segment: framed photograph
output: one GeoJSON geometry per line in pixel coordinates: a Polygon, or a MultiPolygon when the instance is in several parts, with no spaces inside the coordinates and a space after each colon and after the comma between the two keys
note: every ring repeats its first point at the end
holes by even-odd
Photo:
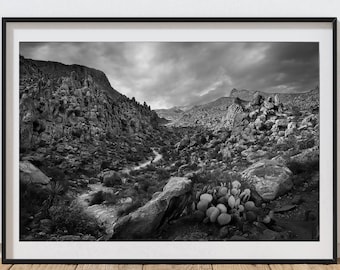
{"type": "Polygon", "coordinates": [[[2,254],[4,263],[336,263],[336,18],[2,18],[2,89],[3,111],[2,195],[3,211],[2,254]]]}

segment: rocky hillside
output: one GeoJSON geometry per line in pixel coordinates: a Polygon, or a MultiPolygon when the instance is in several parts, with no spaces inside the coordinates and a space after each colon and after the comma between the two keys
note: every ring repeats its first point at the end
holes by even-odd
{"type": "Polygon", "coordinates": [[[233,98],[227,97],[222,97],[214,101],[206,104],[195,106],[188,111],[184,112],[180,115],[177,115],[177,118],[172,120],[172,125],[177,126],[198,126],[202,125],[211,128],[218,124],[221,118],[225,113],[227,109],[233,102],[233,98]]]}
{"type": "Polygon", "coordinates": [[[185,222],[179,224],[166,236],[180,239],[209,239],[214,240],[223,238],[234,240],[261,239],[265,240],[308,239],[318,239],[319,153],[319,113],[311,108],[307,109],[291,109],[277,98],[265,98],[257,93],[251,101],[245,103],[236,98],[232,105],[228,106],[226,117],[221,120],[222,126],[229,128],[208,129],[195,127],[189,129],[187,133],[177,145],[178,176],[191,176],[196,192],[195,219],[202,223],[198,226],[188,228],[185,222]],[[242,205],[244,192],[257,207],[242,205]],[[221,226],[211,226],[210,223],[218,224],[221,226]],[[244,186],[242,192],[240,183],[244,186]],[[234,190],[234,183],[238,188],[234,190]],[[248,213],[243,211],[248,208],[248,213]]]}
{"type": "Polygon", "coordinates": [[[160,133],[158,125],[159,118],[155,112],[151,111],[147,104],[141,104],[121,94],[112,88],[104,73],[94,69],[77,65],[65,65],[60,63],[31,60],[20,56],[20,148],[21,158],[30,160],[38,165],[42,164],[46,167],[52,166],[61,169],[69,174],[79,172],[89,175],[99,171],[103,166],[114,167],[119,163],[123,164],[143,160],[151,151],[146,141],[155,140],[160,133]]]}
{"type": "Polygon", "coordinates": [[[172,107],[174,108],[166,109],[161,109],[155,110],[159,117],[163,118],[171,122],[175,121],[175,120],[180,118],[183,114],[185,111],[177,107],[172,107]]]}
{"type": "Polygon", "coordinates": [[[49,80],[55,81],[59,81],[59,85],[61,82],[61,77],[69,77],[72,71],[75,75],[84,76],[79,79],[86,79],[85,77],[90,76],[99,88],[105,91],[112,96],[119,97],[117,96],[122,96],[119,92],[113,89],[108,80],[105,74],[101,71],[91,68],[79,65],[66,65],[61,63],[49,61],[43,61],[28,59],[26,59],[22,56],[20,56],[20,76],[36,76],[40,74],[44,77],[47,75],[49,80]]]}
{"type": "Polygon", "coordinates": [[[226,121],[229,106],[233,104],[235,99],[238,98],[238,101],[245,105],[254,99],[254,95],[260,95],[265,99],[277,97],[280,102],[285,105],[288,110],[305,110],[310,109],[316,111],[318,110],[319,94],[319,89],[317,88],[304,93],[289,94],[281,93],[267,93],[259,91],[241,90],[233,89],[231,92],[229,97],[222,97],[212,102],[196,106],[185,112],[179,112],[175,114],[170,110],[158,110],[157,113],[162,117],[171,121],[171,125],[188,127],[189,126],[203,126],[214,129],[224,127],[223,123],[226,121]]]}

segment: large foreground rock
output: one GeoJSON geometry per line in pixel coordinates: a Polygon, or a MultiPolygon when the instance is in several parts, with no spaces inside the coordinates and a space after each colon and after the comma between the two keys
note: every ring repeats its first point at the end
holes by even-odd
{"type": "Polygon", "coordinates": [[[158,229],[159,229],[170,220],[175,218],[181,214],[186,206],[192,190],[192,182],[188,178],[182,177],[171,177],[161,193],[156,196],[150,201],[140,208],[126,216],[118,220],[114,226],[113,239],[138,239],[147,238],[150,236],[154,237],[158,229]]]}
{"type": "Polygon", "coordinates": [[[319,160],[319,146],[314,146],[314,147],[304,150],[300,153],[294,156],[290,157],[290,161],[293,162],[301,163],[301,164],[314,162],[318,162],[319,160]]]}
{"type": "Polygon", "coordinates": [[[286,167],[282,164],[276,161],[270,160],[262,160],[252,165],[248,168],[242,172],[242,177],[252,186],[261,197],[265,201],[270,201],[287,192],[293,187],[293,183],[291,179],[292,172],[286,167]]]}
{"type": "Polygon", "coordinates": [[[48,177],[36,167],[31,163],[28,161],[20,161],[19,164],[20,178],[20,182],[26,184],[35,184],[46,185],[50,182],[50,178],[48,177]]]}

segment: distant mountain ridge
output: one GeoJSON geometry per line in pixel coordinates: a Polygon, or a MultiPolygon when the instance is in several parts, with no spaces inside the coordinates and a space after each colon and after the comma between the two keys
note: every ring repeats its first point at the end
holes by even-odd
{"type": "Polygon", "coordinates": [[[316,97],[314,96],[319,95],[319,88],[317,87],[314,89],[299,93],[271,93],[255,90],[249,90],[241,89],[243,90],[238,90],[234,88],[230,93],[230,97],[237,97],[243,100],[250,101],[253,99],[255,93],[257,93],[264,97],[267,97],[277,95],[280,99],[286,103],[289,103],[292,99],[300,97],[306,97],[311,96],[316,97]]]}
{"type": "Polygon", "coordinates": [[[319,106],[319,87],[302,93],[268,93],[260,91],[241,89],[243,90],[232,89],[229,97],[222,97],[214,101],[192,107],[189,111],[174,111],[173,108],[166,110],[157,110],[156,112],[162,117],[171,121],[173,126],[192,126],[201,125],[212,128],[219,124],[221,120],[225,115],[229,106],[234,103],[232,102],[237,98],[244,104],[248,103],[253,100],[254,96],[256,93],[264,97],[264,98],[273,97],[277,95],[281,102],[290,108],[297,107],[302,110],[307,110],[319,106]]]}

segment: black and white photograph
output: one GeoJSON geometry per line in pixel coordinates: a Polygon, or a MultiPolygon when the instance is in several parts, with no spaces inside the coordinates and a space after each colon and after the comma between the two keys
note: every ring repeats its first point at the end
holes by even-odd
{"type": "Polygon", "coordinates": [[[19,76],[20,90],[19,113],[20,125],[20,241],[140,241],[319,241],[319,201],[320,93],[325,90],[320,87],[319,42],[20,42],[19,76]]]}

